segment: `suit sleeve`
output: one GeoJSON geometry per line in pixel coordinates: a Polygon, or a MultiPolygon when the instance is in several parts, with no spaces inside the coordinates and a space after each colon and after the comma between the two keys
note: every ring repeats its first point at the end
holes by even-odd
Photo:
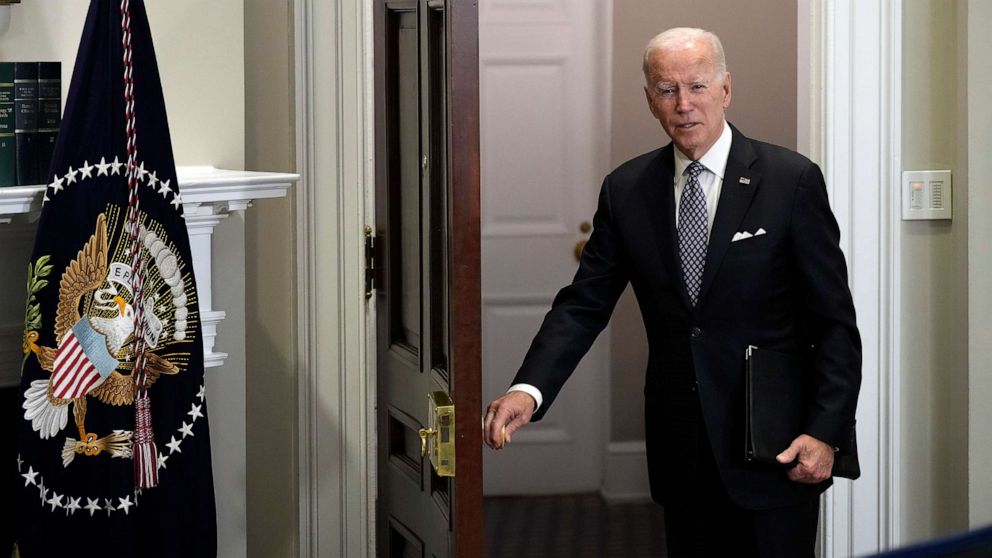
{"type": "Polygon", "coordinates": [[[805,312],[804,332],[811,345],[812,396],[805,427],[806,433],[844,451],[851,447],[855,420],[855,413],[861,381],[861,343],[852,296],[848,285],[845,259],[839,245],[840,231],[829,205],[823,175],[815,164],[810,163],[801,178],[796,194],[792,225],[794,260],[797,266],[805,312]]]}
{"type": "Polygon", "coordinates": [[[571,284],[558,292],[512,383],[527,383],[539,389],[543,397],[543,403],[531,419],[540,420],[551,406],[561,388],[607,323],[620,296],[628,283],[628,275],[616,226],[609,176],[606,177],[600,193],[598,207],[593,219],[593,231],[583,251],[578,269],[571,284]]]}

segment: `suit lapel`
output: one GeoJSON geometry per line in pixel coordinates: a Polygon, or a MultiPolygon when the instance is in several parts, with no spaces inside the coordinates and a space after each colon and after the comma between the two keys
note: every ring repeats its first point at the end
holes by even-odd
{"type": "Polygon", "coordinates": [[[697,307],[701,305],[717,273],[735,232],[739,230],[740,225],[759,185],[761,176],[750,169],[756,158],[751,142],[736,130],[732,128],[733,134],[732,143],[713,226],[708,243],[706,259],[697,307]]]}
{"type": "Polygon", "coordinates": [[[645,173],[645,179],[651,182],[640,188],[644,194],[645,203],[658,249],[663,262],[664,272],[670,274],[672,283],[676,286],[680,299],[687,310],[691,308],[690,302],[682,277],[677,247],[677,233],[675,225],[674,168],[674,148],[671,143],[660,150],[650,172],[645,173]]]}

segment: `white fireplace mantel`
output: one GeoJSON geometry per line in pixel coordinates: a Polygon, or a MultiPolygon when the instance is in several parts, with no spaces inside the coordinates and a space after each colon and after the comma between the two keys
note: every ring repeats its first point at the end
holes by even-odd
{"type": "MultiPolygon", "coordinates": [[[[232,212],[246,210],[254,200],[284,197],[290,187],[300,178],[297,174],[225,170],[202,166],[177,167],[178,179],[184,207],[198,289],[204,350],[204,365],[209,368],[223,365],[227,354],[214,349],[218,326],[225,316],[223,309],[213,309],[212,238],[215,227],[232,212]]],[[[36,220],[40,214],[45,186],[36,186],[0,188],[0,238],[14,235],[29,241],[33,236],[36,220]]],[[[0,370],[0,387],[17,385],[21,354],[9,348],[20,347],[21,324],[4,315],[0,322],[0,370]]],[[[21,263],[8,262],[7,268],[19,271],[24,267],[21,263]]]]}

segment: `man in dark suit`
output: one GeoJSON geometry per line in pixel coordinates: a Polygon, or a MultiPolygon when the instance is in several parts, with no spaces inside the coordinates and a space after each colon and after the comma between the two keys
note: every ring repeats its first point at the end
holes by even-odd
{"type": "Polygon", "coordinates": [[[818,167],[797,153],[745,137],[724,120],[731,98],[731,78],[718,37],[700,29],[676,28],[651,40],[644,54],[645,92],[650,109],[673,143],[624,163],[605,178],[591,234],[572,284],[560,290],[508,393],[490,404],[485,420],[485,443],[498,449],[524,424],[542,418],[572,371],[607,322],[620,295],[630,282],[640,306],[650,348],[645,391],[646,439],[652,497],[664,506],[670,556],[813,556],[821,494],[830,484],[835,451],[853,452],[854,417],[861,376],[861,347],[836,221],[829,207],[823,177],[818,167]],[[756,465],[744,461],[744,357],[748,345],[804,356],[807,391],[794,395],[807,401],[804,431],[777,457],[782,466],[756,465]]]}

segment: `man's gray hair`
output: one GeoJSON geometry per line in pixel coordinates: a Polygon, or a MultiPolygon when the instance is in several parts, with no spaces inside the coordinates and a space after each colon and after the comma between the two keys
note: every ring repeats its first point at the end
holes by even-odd
{"type": "Polygon", "coordinates": [[[697,28],[680,27],[666,30],[652,38],[648,43],[644,52],[642,69],[648,86],[652,86],[650,71],[650,57],[655,50],[664,50],[684,47],[688,42],[705,41],[710,47],[710,52],[718,79],[722,82],[727,72],[725,54],[719,38],[712,32],[697,28]]]}

